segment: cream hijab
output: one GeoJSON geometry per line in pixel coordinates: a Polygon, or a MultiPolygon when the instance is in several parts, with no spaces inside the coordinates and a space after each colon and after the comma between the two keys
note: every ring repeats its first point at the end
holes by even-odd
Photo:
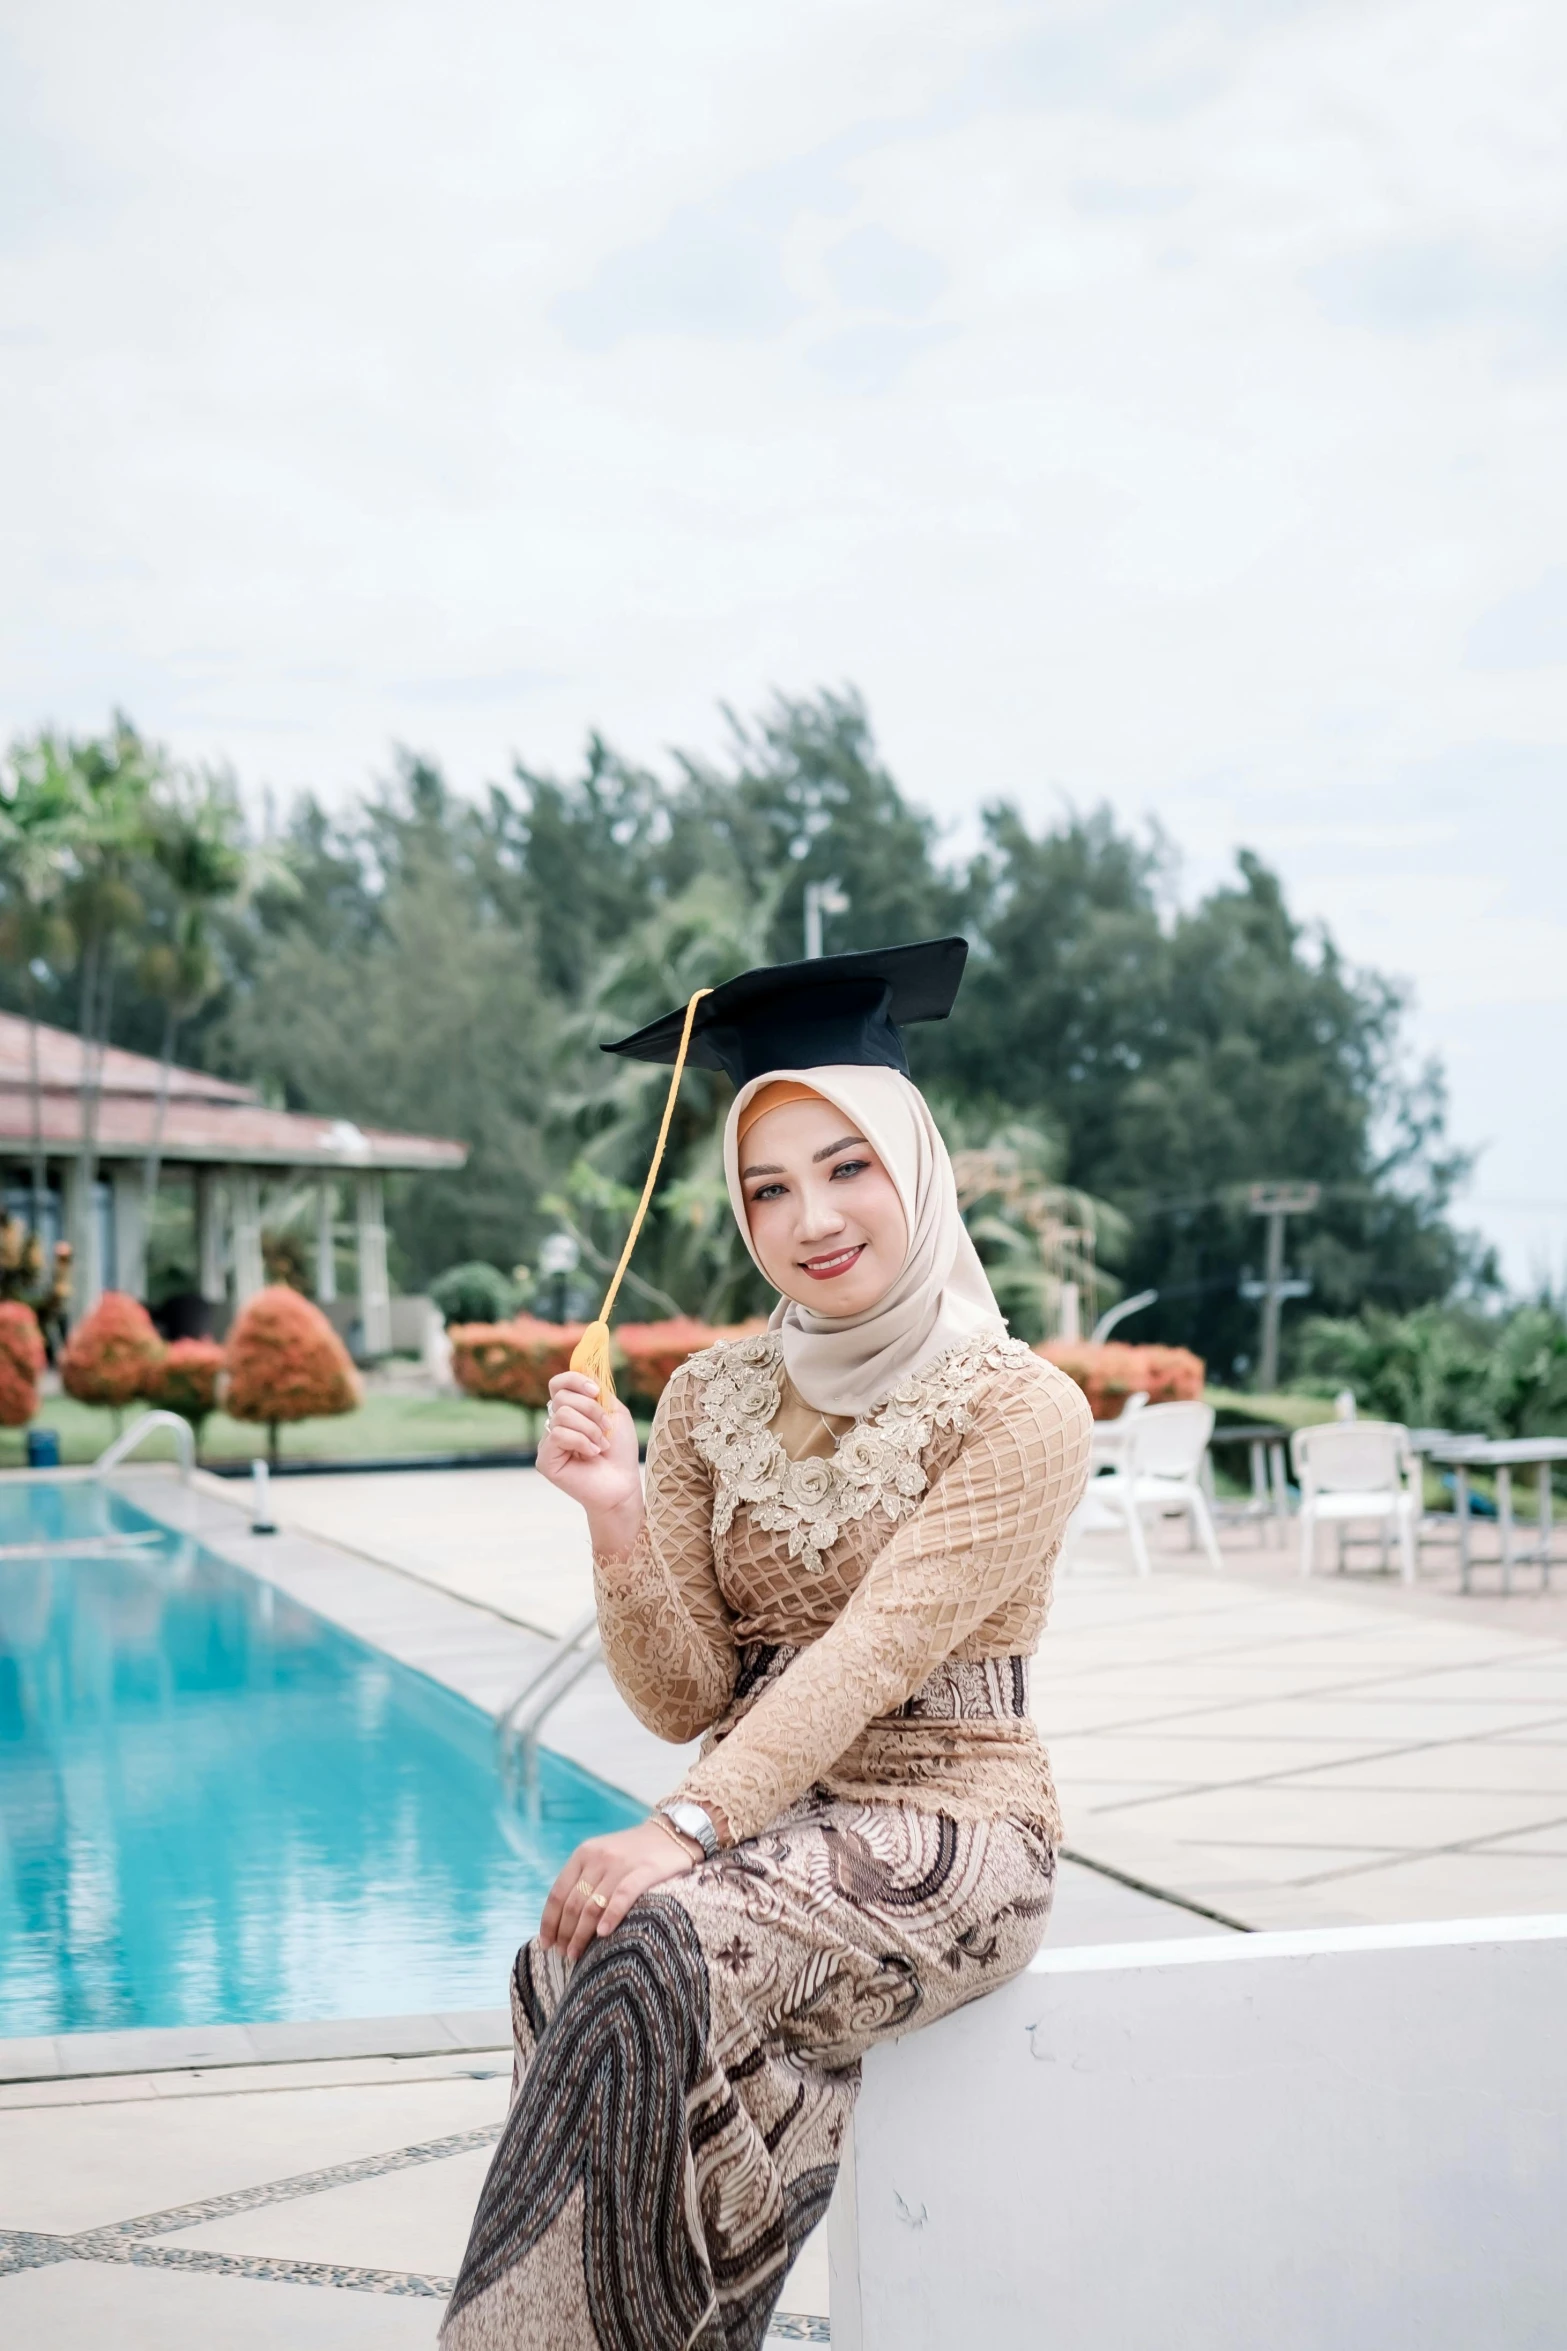
{"type": "Polygon", "coordinates": [[[750,1239],[736,1136],[742,1112],[761,1088],[783,1079],[801,1084],[834,1105],[873,1148],[898,1192],[908,1230],[907,1254],[899,1276],[878,1304],[856,1316],[834,1318],[781,1298],[768,1326],[780,1335],[785,1369],[794,1388],[814,1412],[860,1418],[881,1404],[901,1381],[950,1349],[982,1334],[1004,1335],[1006,1325],[960,1214],[950,1157],[923,1097],[908,1078],[887,1066],[836,1065],[801,1071],[773,1071],[744,1085],[730,1109],[724,1139],[725,1172],[733,1213],[752,1258],[765,1273],[750,1239]]]}

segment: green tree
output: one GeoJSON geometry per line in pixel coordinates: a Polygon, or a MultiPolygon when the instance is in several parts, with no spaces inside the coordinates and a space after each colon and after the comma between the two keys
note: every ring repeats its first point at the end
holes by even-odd
{"type": "Polygon", "coordinates": [[[138,975],[142,991],[163,1005],[159,1082],[146,1166],[148,1199],[157,1191],[171,1074],[180,1026],[220,990],[223,975],[213,934],[214,910],[264,883],[285,896],[293,886],[286,864],[266,851],[247,848],[237,791],[229,777],[208,773],[169,776],[149,804],[146,845],[151,864],[166,886],[168,902],[166,926],[143,948],[138,975]]]}
{"type": "Polygon", "coordinates": [[[31,1203],[31,1229],[36,1241],[42,1238],[47,1188],[38,1036],[40,979],[64,963],[70,953],[70,935],[60,904],[72,834],[73,791],[70,777],[46,740],[15,745],[0,781],[0,959],[19,975],[28,1033],[31,1203]]]}

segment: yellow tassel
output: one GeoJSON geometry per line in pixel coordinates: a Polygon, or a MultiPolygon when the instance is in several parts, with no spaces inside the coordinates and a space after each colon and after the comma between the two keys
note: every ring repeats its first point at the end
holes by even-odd
{"type": "Polygon", "coordinates": [[[569,1365],[572,1371],[586,1373],[597,1381],[600,1404],[607,1407],[616,1400],[610,1360],[610,1333],[606,1320],[598,1319],[588,1325],[573,1350],[569,1365]]]}
{"type": "Polygon", "coordinates": [[[609,1316],[649,1207],[671,1124],[698,1003],[713,991],[699,988],[688,1001],[682,1033],[652,1160],[621,1256],[606,1291],[598,1319],[588,1325],[572,1352],[570,1370],[585,1373],[596,1381],[601,1406],[610,1407],[616,1400],[611,1368],[609,1316]]]}

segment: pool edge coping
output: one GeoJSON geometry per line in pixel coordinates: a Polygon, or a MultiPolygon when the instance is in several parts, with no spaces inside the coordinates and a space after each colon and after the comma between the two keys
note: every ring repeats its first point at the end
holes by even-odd
{"type": "Polygon", "coordinates": [[[0,2038],[0,2085],[179,2071],[194,2071],[365,2058],[438,2057],[510,2049],[510,2014],[502,2008],[373,2017],[114,2030],[0,2038]]]}

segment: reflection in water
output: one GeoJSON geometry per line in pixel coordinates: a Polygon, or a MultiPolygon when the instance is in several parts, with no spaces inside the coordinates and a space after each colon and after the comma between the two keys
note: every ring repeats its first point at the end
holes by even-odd
{"type": "MultiPolygon", "coordinates": [[[[475,1710],[178,1537],[157,1549],[88,1558],[0,1560],[0,2035],[151,2025],[337,2016],[503,2005],[511,1954],[533,1926],[552,1877],[579,1838],[638,1817],[638,1809],[549,1754],[526,1823],[507,1812],[493,1768],[489,1723],[475,1710]]],[[[0,1546],[146,1528],[145,1517],[90,1483],[0,1490],[0,1546]]]]}

